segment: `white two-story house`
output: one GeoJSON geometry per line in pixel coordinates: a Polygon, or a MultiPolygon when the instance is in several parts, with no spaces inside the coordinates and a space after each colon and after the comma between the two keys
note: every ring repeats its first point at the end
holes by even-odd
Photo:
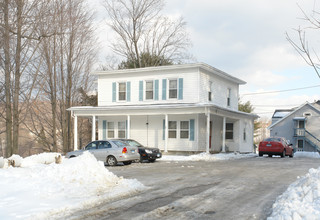
{"type": "Polygon", "coordinates": [[[96,130],[92,128],[92,140],[100,139],[125,138],[134,139],[146,146],[159,148],[165,152],[226,152],[230,151],[253,152],[253,122],[257,115],[238,111],[239,86],[245,82],[222,71],[202,63],[132,69],[95,72],[98,78],[98,107],[85,106],[70,108],[74,121],[74,149],[78,148],[77,117],[92,117],[92,127],[96,128],[96,122],[98,123],[98,137],[96,137],[96,130]]]}

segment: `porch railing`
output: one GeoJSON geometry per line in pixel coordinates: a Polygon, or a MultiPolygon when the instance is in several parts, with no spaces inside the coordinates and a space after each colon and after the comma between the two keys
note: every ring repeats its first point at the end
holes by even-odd
{"type": "Polygon", "coordinates": [[[308,144],[311,144],[319,153],[320,151],[320,139],[315,136],[309,132],[310,131],[305,130],[306,134],[306,141],[310,143],[308,144]]]}
{"type": "Polygon", "coordinates": [[[305,135],[305,129],[303,128],[295,128],[294,131],[294,136],[297,137],[304,137],[305,135]]]}

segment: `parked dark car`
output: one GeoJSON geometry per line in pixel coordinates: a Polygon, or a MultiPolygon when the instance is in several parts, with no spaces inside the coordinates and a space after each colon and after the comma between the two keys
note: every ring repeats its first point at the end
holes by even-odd
{"type": "Polygon", "coordinates": [[[126,143],[131,146],[136,147],[138,147],[138,151],[140,155],[140,162],[144,162],[142,161],[147,160],[150,162],[154,162],[157,159],[162,157],[162,154],[158,148],[151,148],[143,146],[143,145],[136,141],[132,139],[118,139],[126,143]]]}
{"type": "Polygon", "coordinates": [[[81,150],[80,150],[69,152],[65,155],[66,158],[70,158],[75,157],[81,155],[84,151],[88,151],[93,154],[96,158],[96,159],[104,162],[108,165],[113,166],[117,165],[118,162],[122,162],[124,165],[128,165],[135,161],[140,159],[140,156],[138,152],[138,148],[130,145],[122,141],[118,140],[99,140],[91,142],[86,146],[86,147],[81,150]]]}
{"type": "Polygon", "coordinates": [[[285,138],[281,137],[269,137],[271,138],[267,138],[260,142],[259,147],[259,155],[260,157],[264,155],[264,154],[268,154],[269,157],[272,157],[272,155],[280,155],[281,157],[290,156],[288,157],[293,157],[294,155],[294,151],[292,147],[292,144],[289,144],[287,140],[285,138]]]}

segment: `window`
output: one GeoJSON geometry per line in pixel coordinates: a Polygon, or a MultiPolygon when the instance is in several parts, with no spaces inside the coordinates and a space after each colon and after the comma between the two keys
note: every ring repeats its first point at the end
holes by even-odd
{"type": "Polygon", "coordinates": [[[168,137],[171,138],[176,138],[177,134],[177,122],[175,121],[169,121],[169,126],[168,130],[169,134],[168,137]]]}
{"type": "Polygon", "coordinates": [[[124,82],[120,83],[119,84],[119,94],[118,92],[119,98],[118,97],[119,101],[125,101],[126,99],[126,83],[124,82]]]}
{"type": "Polygon", "coordinates": [[[208,94],[208,101],[212,101],[212,83],[213,82],[209,81],[209,85],[208,94]]]}
{"type": "Polygon", "coordinates": [[[88,144],[85,148],[85,150],[89,150],[96,149],[97,143],[96,142],[92,142],[88,144]]]}
{"type": "Polygon", "coordinates": [[[230,106],[231,102],[231,90],[232,89],[228,88],[227,93],[227,106],[230,106]]]}
{"type": "Polygon", "coordinates": [[[169,80],[169,99],[173,99],[177,98],[177,79],[173,79],[175,80],[169,80]]]}
{"type": "Polygon", "coordinates": [[[99,141],[98,149],[102,149],[111,148],[111,144],[109,142],[105,141],[101,141],[100,143],[99,141]]]}
{"type": "Polygon", "coordinates": [[[226,123],[226,135],[225,133],[226,139],[231,140],[233,139],[233,123],[226,123]]]}
{"type": "Polygon", "coordinates": [[[185,139],[189,138],[189,121],[180,121],[180,137],[181,139],[185,139]]]}
{"type": "Polygon", "coordinates": [[[154,88],[153,81],[146,81],[146,100],[148,100],[153,99],[154,95],[154,90],[153,92],[154,88]]]}
{"type": "Polygon", "coordinates": [[[304,140],[298,140],[298,147],[299,149],[303,149],[304,142],[302,141],[304,140]]]}
{"type": "Polygon", "coordinates": [[[124,122],[118,122],[118,138],[126,138],[126,123],[124,122]]]}
{"type": "Polygon", "coordinates": [[[109,122],[106,124],[108,124],[107,128],[108,126],[108,138],[114,138],[114,122],[109,122]]]}

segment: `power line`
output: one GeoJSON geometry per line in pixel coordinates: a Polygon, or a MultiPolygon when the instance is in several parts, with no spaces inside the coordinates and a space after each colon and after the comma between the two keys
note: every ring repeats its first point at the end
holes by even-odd
{"type": "Polygon", "coordinates": [[[240,96],[253,95],[257,95],[266,94],[275,93],[286,92],[300,90],[313,88],[318,87],[320,87],[320,85],[314,85],[316,86],[311,86],[307,87],[297,88],[284,90],[272,91],[263,92],[249,93],[243,94],[240,96]]]}

